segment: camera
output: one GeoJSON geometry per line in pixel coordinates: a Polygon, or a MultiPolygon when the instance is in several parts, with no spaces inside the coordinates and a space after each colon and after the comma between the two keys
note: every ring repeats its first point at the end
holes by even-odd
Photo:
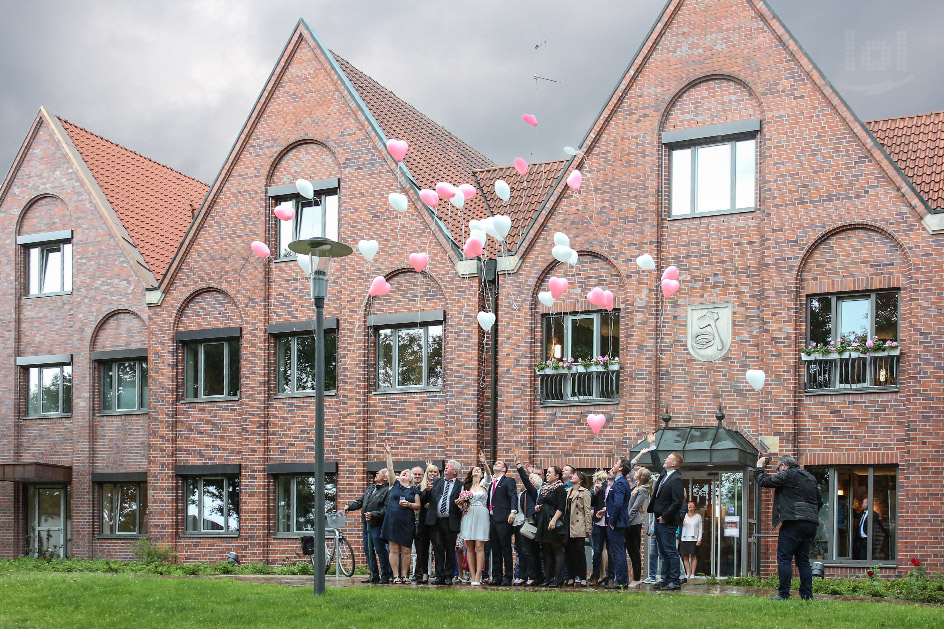
{"type": "Polygon", "coordinates": [[[771,461],[772,461],[772,457],[768,456],[766,457],[765,458],[765,465],[770,465],[771,461]]]}

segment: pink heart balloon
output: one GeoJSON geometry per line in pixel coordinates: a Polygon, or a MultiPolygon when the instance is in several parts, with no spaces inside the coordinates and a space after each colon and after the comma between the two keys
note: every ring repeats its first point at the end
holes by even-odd
{"type": "Polygon", "coordinates": [[[677,267],[673,265],[666,268],[662,275],[662,280],[679,280],[679,271],[677,267]]]}
{"type": "Polygon", "coordinates": [[[462,184],[458,186],[458,190],[462,193],[465,199],[469,199],[475,196],[477,192],[476,188],[470,184],[462,184]]]}
{"type": "Polygon", "coordinates": [[[568,280],[564,278],[560,278],[552,275],[548,282],[549,290],[554,299],[558,299],[568,288],[568,280]]]}
{"type": "Polygon", "coordinates": [[[481,241],[475,238],[469,238],[466,242],[463,251],[466,257],[470,259],[481,255],[483,251],[483,246],[481,241]]]}
{"type": "Polygon", "coordinates": [[[602,414],[589,414],[586,419],[587,422],[591,429],[594,434],[598,434],[606,422],[606,417],[602,414]]]}
{"type": "Polygon", "coordinates": [[[537,127],[538,123],[536,117],[531,114],[523,114],[521,117],[523,121],[527,124],[531,126],[537,127]]]}
{"type": "Polygon", "coordinates": [[[422,272],[428,263],[428,254],[424,252],[422,253],[411,253],[409,257],[410,264],[412,265],[416,272],[422,272]]]}
{"type": "Polygon", "coordinates": [[[390,285],[383,276],[377,276],[372,281],[368,292],[370,296],[383,296],[389,293],[391,289],[390,285]]]}
{"type": "Polygon", "coordinates": [[[594,287],[587,295],[587,299],[590,303],[599,307],[603,307],[604,303],[604,293],[602,289],[598,287],[594,287]]]}
{"type": "Polygon", "coordinates": [[[435,190],[441,198],[446,199],[450,199],[456,195],[457,191],[455,187],[451,184],[447,182],[440,182],[435,185],[435,190]]]}
{"type": "Polygon", "coordinates": [[[517,171],[522,177],[526,176],[529,166],[527,162],[523,158],[517,157],[514,161],[514,167],[517,171]]]}
{"type": "Polygon", "coordinates": [[[582,175],[579,170],[575,170],[567,177],[566,183],[571,189],[578,192],[582,184],[582,175]]]}
{"type": "Polygon", "coordinates": [[[290,205],[280,205],[274,209],[275,216],[281,220],[286,221],[291,220],[295,217],[295,212],[294,208],[290,205]]]}
{"type": "Polygon", "coordinates": [[[422,189],[419,194],[422,201],[428,206],[434,208],[438,206],[439,202],[439,196],[434,190],[426,189],[422,189]]]}
{"type": "Polygon", "coordinates": [[[608,311],[612,311],[614,307],[614,293],[606,289],[603,294],[603,307],[608,311]]]}
{"type": "Polygon", "coordinates": [[[397,139],[389,139],[386,144],[387,148],[389,152],[396,162],[402,162],[408,149],[408,144],[406,141],[397,139]]]}
{"type": "Polygon", "coordinates": [[[269,257],[271,253],[269,247],[265,243],[258,241],[252,241],[250,248],[251,248],[253,254],[260,258],[265,258],[269,257]]]}
{"type": "Polygon", "coordinates": [[[680,288],[680,283],[678,280],[670,279],[664,279],[661,283],[661,287],[664,297],[667,298],[672,297],[680,288]]]}

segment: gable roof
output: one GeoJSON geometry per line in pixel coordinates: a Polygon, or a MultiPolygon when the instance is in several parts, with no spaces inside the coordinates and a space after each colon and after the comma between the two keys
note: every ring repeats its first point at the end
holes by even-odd
{"type": "Polygon", "coordinates": [[[944,112],[933,113],[869,121],[865,123],[898,166],[922,195],[932,210],[944,210],[944,112]]]}
{"type": "Polygon", "coordinates": [[[208,189],[208,185],[128,149],[61,118],[57,118],[96,181],[155,278],[160,281],[208,189]]]}

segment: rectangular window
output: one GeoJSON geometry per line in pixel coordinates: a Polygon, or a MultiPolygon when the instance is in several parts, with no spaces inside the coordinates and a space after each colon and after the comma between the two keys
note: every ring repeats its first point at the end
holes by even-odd
{"type": "Polygon", "coordinates": [[[239,532],[239,518],[240,496],[239,481],[237,477],[225,476],[221,477],[188,477],[185,482],[186,510],[186,533],[226,534],[239,532]]]}
{"type": "Polygon", "coordinates": [[[101,535],[143,534],[144,530],[147,501],[146,483],[102,483],[101,488],[101,535]]]}
{"type": "Polygon", "coordinates": [[[847,561],[860,561],[866,564],[895,560],[897,541],[897,468],[890,466],[849,466],[845,467],[811,467],[807,468],[817,479],[824,506],[819,515],[819,528],[810,556],[823,560],[847,561]]]}
{"type": "Polygon", "coordinates": [[[292,241],[308,238],[323,237],[338,241],[338,194],[336,189],[330,191],[316,191],[313,199],[309,199],[299,196],[277,198],[276,202],[279,207],[293,208],[295,214],[293,219],[286,221],[278,220],[280,257],[294,257],[295,253],[287,247],[292,241]]]}
{"type": "MultiPolygon", "coordinates": [[[[315,371],[316,345],[314,334],[279,336],[277,340],[277,354],[278,374],[277,379],[278,393],[285,395],[300,393],[314,392],[316,387],[315,371]]],[[[329,393],[337,390],[337,329],[324,329],[325,349],[324,359],[325,371],[324,390],[329,393]]]]}
{"type": "Polygon", "coordinates": [[[676,217],[704,214],[710,214],[751,209],[755,208],[756,172],[756,138],[750,138],[675,149],[670,149],[670,200],[671,216],[676,217]]]}
{"type": "Polygon", "coordinates": [[[106,413],[136,412],[147,409],[147,395],[148,391],[147,374],[147,362],[139,360],[103,363],[101,367],[102,383],[101,412],[106,413]]]}
{"type": "Polygon", "coordinates": [[[32,417],[51,415],[72,414],[72,370],[71,365],[32,366],[27,369],[27,416],[32,417]]]}
{"type": "Polygon", "coordinates": [[[382,328],[376,329],[377,341],[377,390],[383,390],[442,388],[444,379],[443,360],[443,326],[442,323],[418,327],[382,328]]]}
{"type": "Polygon", "coordinates": [[[217,398],[233,398],[238,396],[240,391],[239,375],[240,343],[239,338],[186,343],[184,347],[185,353],[185,398],[190,399],[217,398]]]}
{"type": "Polygon", "coordinates": [[[549,368],[539,375],[539,391],[542,404],[557,405],[575,403],[614,402],[619,400],[619,366],[620,340],[619,336],[620,316],[619,311],[547,315],[543,317],[543,331],[544,361],[553,365],[569,364],[573,367],[549,368]],[[592,359],[604,357],[617,362],[611,367],[602,367],[592,359]],[[582,363],[590,363],[586,368],[582,363]]]}
{"type": "MultiPolygon", "coordinates": [[[[277,492],[277,532],[284,533],[309,532],[314,530],[315,514],[315,476],[297,476],[276,476],[277,492]]],[[[325,513],[337,510],[337,475],[333,473],[325,473],[325,513]]]]}
{"type": "Polygon", "coordinates": [[[72,289],[72,242],[62,242],[48,243],[27,247],[27,273],[28,279],[27,294],[31,296],[71,293],[72,289]]]}

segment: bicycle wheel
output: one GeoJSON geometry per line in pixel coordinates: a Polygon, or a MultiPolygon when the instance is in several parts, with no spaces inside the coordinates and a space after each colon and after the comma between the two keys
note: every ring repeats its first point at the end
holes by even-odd
{"type": "Polygon", "coordinates": [[[325,537],[325,574],[328,574],[333,566],[335,561],[335,537],[325,537]]]}
{"type": "Polygon", "coordinates": [[[355,561],[353,549],[347,539],[341,534],[338,541],[338,546],[337,550],[339,559],[337,563],[340,567],[341,574],[347,577],[351,577],[354,573],[355,565],[355,561]]]}

